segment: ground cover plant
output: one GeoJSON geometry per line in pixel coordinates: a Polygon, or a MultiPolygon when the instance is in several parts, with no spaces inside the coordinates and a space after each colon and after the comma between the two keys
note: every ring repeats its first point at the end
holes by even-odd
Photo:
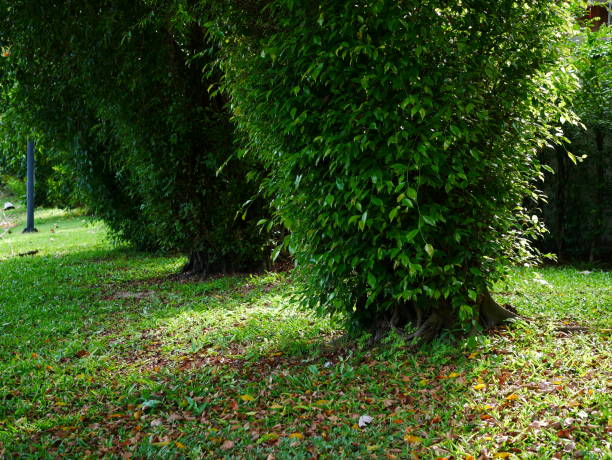
{"type": "Polygon", "coordinates": [[[612,428],[610,390],[612,385],[610,343],[611,273],[591,267],[514,268],[506,284],[494,286],[495,299],[513,304],[530,321],[516,321],[485,336],[457,339],[445,336],[415,348],[392,335],[375,348],[363,346],[367,340],[338,344],[340,326],[311,316],[289,299],[296,282],[286,273],[223,277],[197,282],[174,276],[185,258],[149,255],[109,244],[104,226],[77,214],[45,209],[37,215],[38,234],[21,235],[23,208],[2,216],[3,226],[15,226],[0,239],[0,457],[11,458],[384,458],[605,458],[612,455],[609,435],[612,428]],[[17,255],[38,250],[34,256],[17,255]]]}

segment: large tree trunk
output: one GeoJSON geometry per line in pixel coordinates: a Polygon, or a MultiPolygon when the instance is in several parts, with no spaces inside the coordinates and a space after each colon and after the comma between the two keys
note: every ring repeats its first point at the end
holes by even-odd
{"type": "MultiPolygon", "coordinates": [[[[398,304],[395,308],[378,316],[376,320],[366,327],[372,335],[373,341],[377,342],[385,336],[392,330],[396,330],[408,340],[417,339],[425,342],[430,341],[446,329],[452,329],[458,326],[460,322],[456,311],[453,310],[447,302],[442,301],[425,312],[413,303],[398,304]],[[405,334],[404,329],[411,325],[414,332],[405,334]]],[[[519,317],[517,313],[510,305],[501,306],[493,299],[489,292],[485,291],[477,299],[475,303],[479,322],[486,331],[504,323],[510,319],[519,317]]]]}

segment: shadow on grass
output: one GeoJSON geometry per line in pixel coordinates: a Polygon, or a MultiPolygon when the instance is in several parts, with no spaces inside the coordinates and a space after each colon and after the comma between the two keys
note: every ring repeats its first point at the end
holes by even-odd
{"type": "MultiPolygon", "coordinates": [[[[123,249],[84,251],[60,257],[38,257],[27,263],[17,259],[2,262],[0,302],[7,325],[0,330],[0,444],[9,453],[28,453],[35,457],[68,456],[131,456],[147,458],[201,457],[292,458],[425,457],[491,456],[499,452],[526,456],[531,443],[545,442],[527,430],[533,413],[560,409],[564,398],[578,399],[573,390],[554,383],[552,372],[559,374],[557,362],[564,349],[545,349],[544,340],[520,323],[487,338],[458,341],[447,337],[422,347],[410,348],[395,338],[372,350],[356,342],[331,345],[339,333],[335,324],[303,314],[288,298],[293,288],[285,275],[239,276],[192,282],[173,279],[181,259],[147,255],[123,249]],[[545,367],[534,352],[547,356],[552,370],[545,367]],[[360,417],[368,415],[372,421],[359,427],[360,417]],[[537,381],[541,371],[545,383],[537,381]]],[[[553,443],[539,456],[551,456],[562,448],[553,443]]],[[[561,429],[553,426],[543,437],[548,439],[561,429]]]]}

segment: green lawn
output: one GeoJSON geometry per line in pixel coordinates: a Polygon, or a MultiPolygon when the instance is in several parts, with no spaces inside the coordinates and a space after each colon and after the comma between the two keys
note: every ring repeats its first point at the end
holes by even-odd
{"type": "Polygon", "coordinates": [[[512,303],[530,320],[516,322],[489,335],[455,342],[449,336],[415,350],[393,338],[374,350],[364,346],[365,341],[339,347],[340,328],[328,321],[311,317],[290,300],[292,281],[285,273],[226,277],[198,283],[174,277],[184,259],[138,253],[107,242],[104,227],[82,216],[48,209],[37,214],[38,233],[23,235],[23,209],[5,213],[14,229],[0,237],[0,458],[102,458],[260,458],[264,459],[359,458],[610,458],[612,362],[610,350],[612,279],[610,272],[569,268],[514,269],[508,283],[496,289],[499,300],[512,303]],[[359,428],[359,418],[367,414],[373,421],[359,428]],[[22,256],[17,254],[37,250],[36,255],[22,256]]]}

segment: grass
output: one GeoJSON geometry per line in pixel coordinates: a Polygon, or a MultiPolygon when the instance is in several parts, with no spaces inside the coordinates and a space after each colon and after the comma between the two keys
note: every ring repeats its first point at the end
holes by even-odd
{"type": "Polygon", "coordinates": [[[0,458],[260,458],[264,459],[357,458],[610,458],[612,364],[610,350],[611,273],[605,271],[568,268],[514,269],[507,283],[497,289],[499,299],[514,304],[529,320],[515,322],[488,335],[457,341],[448,336],[414,350],[395,337],[373,350],[364,346],[365,341],[342,347],[332,345],[341,332],[331,321],[310,317],[289,299],[293,283],[285,273],[227,277],[191,283],[172,276],[184,262],[183,258],[142,254],[108,243],[103,226],[84,217],[55,210],[42,210],[37,216],[38,234],[21,234],[23,209],[6,213],[14,228],[0,239],[0,458]],[[359,419],[366,414],[373,420],[360,428],[359,419]],[[34,256],[16,255],[37,250],[34,256]]]}

